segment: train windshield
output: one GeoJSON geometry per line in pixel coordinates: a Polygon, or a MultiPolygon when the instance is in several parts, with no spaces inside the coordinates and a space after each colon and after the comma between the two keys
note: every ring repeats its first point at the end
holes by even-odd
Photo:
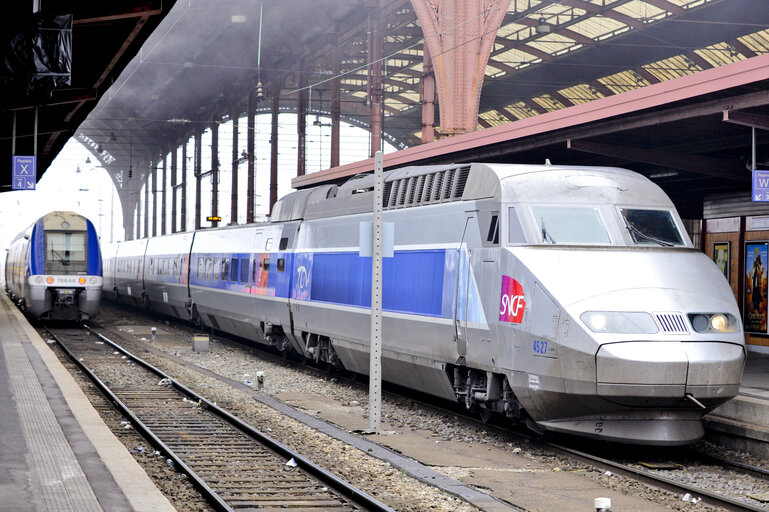
{"type": "Polygon", "coordinates": [[[620,208],[626,227],[634,243],[641,245],[680,246],[684,245],[684,241],[672,215],[669,210],[656,210],[640,209],[620,208]]]}
{"type": "Polygon", "coordinates": [[[87,274],[86,246],[86,232],[77,233],[57,232],[46,231],[45,236],[45,272],[49,274],[87,274]]]}
{"type": "Polygon", "coordinates": [[[598,208],[578,206],[533,206],[532,211],[535,217],[541,242],[553,244],[610,244],[611,240],[609,236],[605,225],[599,213],[598,208]]]}

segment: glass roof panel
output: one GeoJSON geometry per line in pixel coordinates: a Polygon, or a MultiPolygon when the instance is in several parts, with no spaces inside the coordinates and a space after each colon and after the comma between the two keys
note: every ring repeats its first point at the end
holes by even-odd
{"type": "Polygon", "coordinates": [[[747,58],[739,52],[736,47],[723,41],[723,43],[713,45],[701,50],[695,50],[695,53],[707,61],[715,67],[739,61],[747,58]]]}
{"type": "Polygon", "coordinates": [[[759,54],[768,53],[769,51],[769,30],[763,30],[749,35],[743,36],[738,38],[738,41],[745,45],[750,50],[759,54]]]}
{"type": "Polygon", "coordinates": [[[559,90],[560,94],[575,104],[580,104],[589,102],[604,97],[595,87],[588,84],[577,84],[577,85],[567,88],[559,90]]]}
{"type": "Polygon", "coordinates": [[[678,55],[673,57],[645,65],[642,67],[661,81],[666,81],[688,75],[702,70],[691,58],[685,55],[678,55]]]}
{"type": "Polygon", "coordinates": [[[669,11],[657,7],[641,0],[633,0],[623,5],[619,6],[614,9],[615,11],[626,15],[646,23],[660,19],[670,15],[669,11]]]}

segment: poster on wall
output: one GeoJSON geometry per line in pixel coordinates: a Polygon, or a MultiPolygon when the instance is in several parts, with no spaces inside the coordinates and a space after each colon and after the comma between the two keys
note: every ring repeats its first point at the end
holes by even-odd
{"type": "Polygon", "coordinates": [[[769,242],[746,242],[745,281],[745,289],[743,309],[743,320],[745,332],[767,334],[767,266],[769,255],[769,242]]]}
{"type": "Polygon", "coordinates": [[[730,279],[730,242],[715,242],[713,248],[713,260],[729,282],[730,279]]]}

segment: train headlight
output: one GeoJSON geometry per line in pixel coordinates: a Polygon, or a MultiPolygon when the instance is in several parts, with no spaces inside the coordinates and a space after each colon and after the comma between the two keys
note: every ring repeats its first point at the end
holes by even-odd
{"type": "Polygon", "coordinates": [[[735,317],[729,314],[719,313],[697,313],[693,314],[689,314],[689,319],[695,331],[699,333],[727,333],[736,332],[738,327],[738,323],[735,317]]]}
{"type": "Polygon", "coordinates": [[[613,312],[589,311],[583,313],[580,318],[592,332],[599,333],[634,334],[655,334],[659,330],[653,318],[650,314],[643,312],[613,312]]]}
{"type": "Polygon", "coordinates": [[[86,284],[86,278],[82,277],[78,279],[79,284],[84,285],[86,284]]]}
{"type": "Polygon", "coordinates": [[[41,276],[37,276],[35,279],[35,283],[38,284],[42,284],[43,280],[43,277],[41,276]]]}
{"type": "Polygon", "coordinates": [[[46,281],[49,285],[54,283],[54,278],[50,276],[46,278],[46,281]]]}

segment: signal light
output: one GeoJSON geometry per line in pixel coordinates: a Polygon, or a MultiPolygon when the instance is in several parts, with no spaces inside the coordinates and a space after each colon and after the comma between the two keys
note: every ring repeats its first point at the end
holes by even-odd
{"type": "Polygon", "coordinates": [[[84,285],[85,285],[86,281],[86,278],[84,277],[80,277],[79,280],[79,284],[84,285]]]}
{"type": "Polygon", "coordinates": [[[50,276],[49,275],[46,279],[46,282],[49,284],[53,284],[54,282],[54,278],[50,276]]]}

